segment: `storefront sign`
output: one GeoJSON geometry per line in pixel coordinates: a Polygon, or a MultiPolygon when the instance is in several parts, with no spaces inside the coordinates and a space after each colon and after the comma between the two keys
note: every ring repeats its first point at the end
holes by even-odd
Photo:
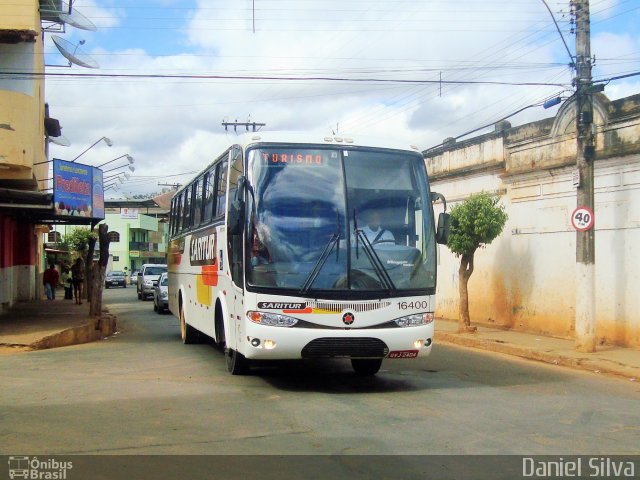
{"type": "Polygon", "coordinates": [[[102,171],[94,167],[77,163],[54,159],[53,163],[54,193],[54,206],[56,215],[66,217],[83,217],[95,219],[104,219],[104,199],[102,171]]]}

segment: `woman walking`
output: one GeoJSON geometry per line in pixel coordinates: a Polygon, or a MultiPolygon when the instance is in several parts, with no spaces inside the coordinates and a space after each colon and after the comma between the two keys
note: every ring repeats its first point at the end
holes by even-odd
{"type": "Polygon", "coordinates": [[[81,258],[79,257],[74,264],[71,269],[75,301],[76,304],[82,304],[82,300],[84,279],[84,264],[81,258]]]}

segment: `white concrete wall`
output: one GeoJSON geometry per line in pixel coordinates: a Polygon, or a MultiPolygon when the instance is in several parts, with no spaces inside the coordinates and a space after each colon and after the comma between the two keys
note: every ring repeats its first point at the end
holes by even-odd
{"type": "MultiPolygon", "coordinates": [[[[459,199],[479,191],[504,191],[501,202],[506,206],[509,219],[502,235],[486,248],[476,251],[475,270],[469,282],[471,321],[573,338],[576,269],[575,252],[576,235],[570,221],[570,215],[576,206],[576,193],[572,183],[573,166],[551,171],[535,171],[525,174],[503,177],[496,172],[486,172],[464,177],[452,177],[432,182],[432,190],[441,192],[449,199],[459,199]]],[[[596,161],[595,215],[596,221],[596,334],[600,341],[640,347],[640,197],[640,155],[596,161]]],[[[458,318],[458,274],[459,260],[445,247],[440,246],[438,289],[436,312],[439,317],[458,318]]]]}
{"type": "Polygon", "coordinates": [[[0,314],[11,308],[17,301],[26,301],[34,299],[37,291],[35,282],[42,279],[34,279],[36,275],[36,266],[20,265],[0,269],[0,314]]]}

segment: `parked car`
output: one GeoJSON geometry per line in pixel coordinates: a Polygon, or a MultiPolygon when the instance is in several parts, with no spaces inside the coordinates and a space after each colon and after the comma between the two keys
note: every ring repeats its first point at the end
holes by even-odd
{"type": "Polygon", "coordinates": [[[133,285],[137,284],[137,282],[139,271],[137,270],[133,270],[130,276],[130,284],[133,285]]]}
{"type": "Polygon", "coordinates": [[[159,279],[155,285],[153,291],[154,310],[159,314],[163,313],[166,310],[168,310],[168,274],[169,273],[165,272],[160,275],[159,279]]]}
{"type": "Polygon", "coordinates": [[[142,300],[146,300],[148,296],[152,296],[153,294],[154,282],[157,282],[161,274],[167,271],[167,264],[143,264],[140,270],[138,277],[136,289],[137,289],[138,299],[142,300]]]}
{"type": "Polygon", "coordinates": [[[107,289],[111,287],[121,287],[126,288],[126,278],[124,272],[120,271],[112,271],[107,273],[105,279],[105,288],[107,289]]]}

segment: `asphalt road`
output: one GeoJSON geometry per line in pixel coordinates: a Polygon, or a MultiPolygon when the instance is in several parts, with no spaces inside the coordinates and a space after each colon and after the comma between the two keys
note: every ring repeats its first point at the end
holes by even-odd
{"type": "Polygon", "coordinates": [[[288,362],[258,367],[248,376],[228,375],[223,354],[211,345],[181,345],[178,320],[170,314],[156,315],[150,301],[138,301],[133,288],[105,290],[105,302],[120,319],[120,334],[94,344],[0,356],[0,454],[195,454],[454,454],[583,455],[640,454],[640,384],[496,355],[437,345],[429,358],[386,361],[376,378],[355,377],[348,361],[306,363],[288,362]]]}

